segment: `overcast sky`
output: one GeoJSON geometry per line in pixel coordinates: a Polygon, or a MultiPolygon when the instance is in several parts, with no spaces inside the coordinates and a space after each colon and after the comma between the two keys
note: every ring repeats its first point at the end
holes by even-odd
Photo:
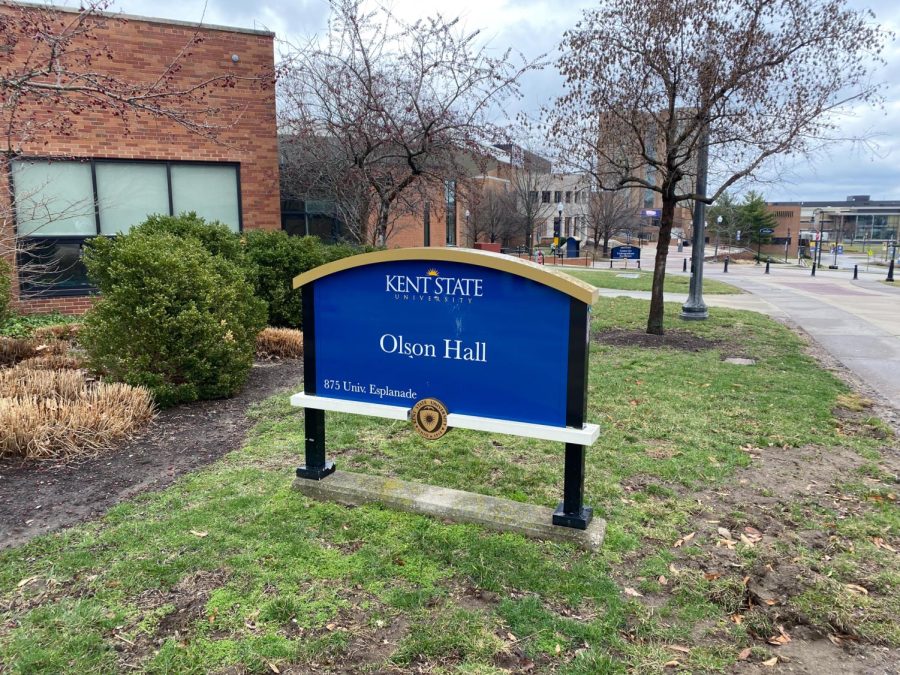
{"type": "MultiPolygon", "coordinates": [[[[861,110],[843,120],[844,136],[868,135],[872,140],[865,145],[838,145],[812,162],[805,161],[777,169],[778,179],[756,187],[769,201],[788,200],[842,200],[850,194],[869,194],[876,199],[900,199],[900,43],[898,39],[886,51],[887,66],[878,73],[878,79],[887,83],[885,110],[861,110]]],[[[411,19],[442,12],[445,17],[459,16],[468,30],[480,29],[492,47],[500,51],[510,46],[532,59],[546,53],[552,59],[563,32],[577,22],[583,9],[594,4],[583,0],[457,0],[395,0],[387,4],[399,16],[411,19]]],[[[119,0],[114,8],[127,13],[192,21],[273,30],[279,39],[296,40],[323,31],[328,13],[327,3],[321,0],[207,0],[119,0]]],[[[524,99],[515,107],[536,115],[541,106],[550,103],[561,90],[561,79],[552,65],[542,71],[529,74],[523,84],[524,99]]],[[[900,34],[900,2],[896,0],[850,0],[851,7],[872,9],[881,23],[900,34]]]]}

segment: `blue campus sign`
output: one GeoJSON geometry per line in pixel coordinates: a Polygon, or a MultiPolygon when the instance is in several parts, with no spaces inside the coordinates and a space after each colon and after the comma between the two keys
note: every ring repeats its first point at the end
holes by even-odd
{"type": "Polygon", "coordinates": [[[316,390],[318,395],[349,400],[410,407],[423,397],[437,398],[453,413],[565,427],[567,368],[552,355],[569,343],[569,296],[534,281],[488,268],[451,261],[403,260],[356,267],[318,279],[315,284],[316,390]]]}
{"type": "Polygon", "coordinates": [[[611,259],[616,260],[624,259],[629,260],[640,260],[640,247],[622,245],[611,248],[611,259]]]}
{"type": "Polygon", "coordinates": [[[306,465],[297,469],[298,478],[322,479],[334,470],[334,464],[325,460],[324,411],[336,411],[410,420],[423,438],[438,438],[450,427],[461,427],[566,442],[566,497],[554,519],[555,524],[585,528],[591,512],[582,506],[584,448],[598,438],[598,426],[585,423],[590,309],[599,294],[593,286],[526,261],[483,251],[429,248],[380,251],[339,260],[298,276],[293,284],[303,292],[304,391],[292,396],[292,404],[306,408],[306,465]]]}

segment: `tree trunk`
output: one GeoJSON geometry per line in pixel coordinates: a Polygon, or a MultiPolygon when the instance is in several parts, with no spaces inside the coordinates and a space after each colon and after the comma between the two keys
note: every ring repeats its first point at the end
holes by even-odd
{"type": "Polygon", "coordinates": [[[650,310],[646,329],[647,334],[664,335],[663,325],[664,313],[664,285],[667,256],[671,238],[671,232],[674,220],[675,200],[664,196],[663,200],[653,278],[650,310]]]}
{"type": "Polygon", "coordinates": [[[390,201],[380,200],[378,207],[378,212],[376,226],[372,240],[372,245],[377,246],[386,246],[386,235],[389,219],[390,201]]]}
{"type": "Polygon", "coordinates": [[[608,253],[608,244],[610,237],[609,233],[605,233],[603,236],[603,253],[605,257],[608,253]]]}

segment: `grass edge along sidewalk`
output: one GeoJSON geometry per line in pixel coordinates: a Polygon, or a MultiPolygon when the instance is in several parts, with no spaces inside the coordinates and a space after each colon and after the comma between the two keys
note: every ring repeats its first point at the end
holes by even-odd
{"type": "MultiPolygon", "coordinates": [[[[306,500],[289,488],[302,443],[302,417],[281,394],[255,408],[256,427],[243,450],[161,492],[146,494],[112,509],[105,518],[0,553],[0,660],[10,672],[209,672],[236,667],[251,672],[397,669],[403,671],[662,672],[667,666],[715,672],[742,660],[759,663],[783,658],[806,630],[832,638],[830,650],[851,643],[864,654],[868,643],[898,645],[900,523],[890,433],[843,384],[803,354],[801,341],[782,326],[753,313],[716,310],[709,322],[684,325],[672,320],[667,341],[679,348],[635,346],[647,302],[602,298],[594,307],[589,415],[603,423],[604,433],[588,454],[586,498],[610,524],[606,544],[599,554],[374,507],[349,508],[306,500]],[[803,456],[803,482],[816,482],[815,489],[781,492],[790,472],[745,495],[771,462],[803,456]],[[722,361],[729,356],[756,358],[756,366],[736,366],[722,361]]],[[[404,423],[333,414],[328,449],[342,468],[423,481],[552,506],[559,493],[559,444],[455,430],[437,442],[424,442],[404,423]]]]}
{"type": "MultiPolygon", "coordinates": [[[[582,270],[566,268],[559,268],[563,272],[600,288],[635,291],[650,291],[652,287],[652,272],[644,270],[630,269],[622,269],[608,270],[602,269],[582,270]]],[[[743,290],[724,282],[704,278],[703,287],[703,292],[710,295],[733,294],[743,294],[743,290]]],[[[690,277],[685,275],[666,275],[665,291],[672,293],[689,293],[690,277]]]]}

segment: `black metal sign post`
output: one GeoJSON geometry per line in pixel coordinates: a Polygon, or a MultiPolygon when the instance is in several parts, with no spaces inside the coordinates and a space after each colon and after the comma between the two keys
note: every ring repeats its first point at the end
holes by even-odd
{"type": "MultiPolygon", "coordinates": [[[[305,438],[305,465],[297,468],[296,475],[301,478],[320,480],[335,471],[334,462],[326,461],[325,446],[325,411],[318,409],[306,408],[304,412],[305,438]]],[[[315,396],[316,391],[315,326],[314,283],[302,287],[302,307],[304,342],[304,391],[315,396]]]]}
{"type": "MultiPolygon", "coordinates": [[[[589,306],[573,298],[570,302],[569,337],[569,344],[567,370],[567,392],[566,423],[567,427],[582,428],[586,419],[587,405],[587,378],[590,317],[589,306]]],[[[593,516],[593,509],[583,505],[586,448],[581,444],[565,443],[564,496],[553,515],[552,522],[557,525],[579,529],[586,529],[593,516]]]]}

